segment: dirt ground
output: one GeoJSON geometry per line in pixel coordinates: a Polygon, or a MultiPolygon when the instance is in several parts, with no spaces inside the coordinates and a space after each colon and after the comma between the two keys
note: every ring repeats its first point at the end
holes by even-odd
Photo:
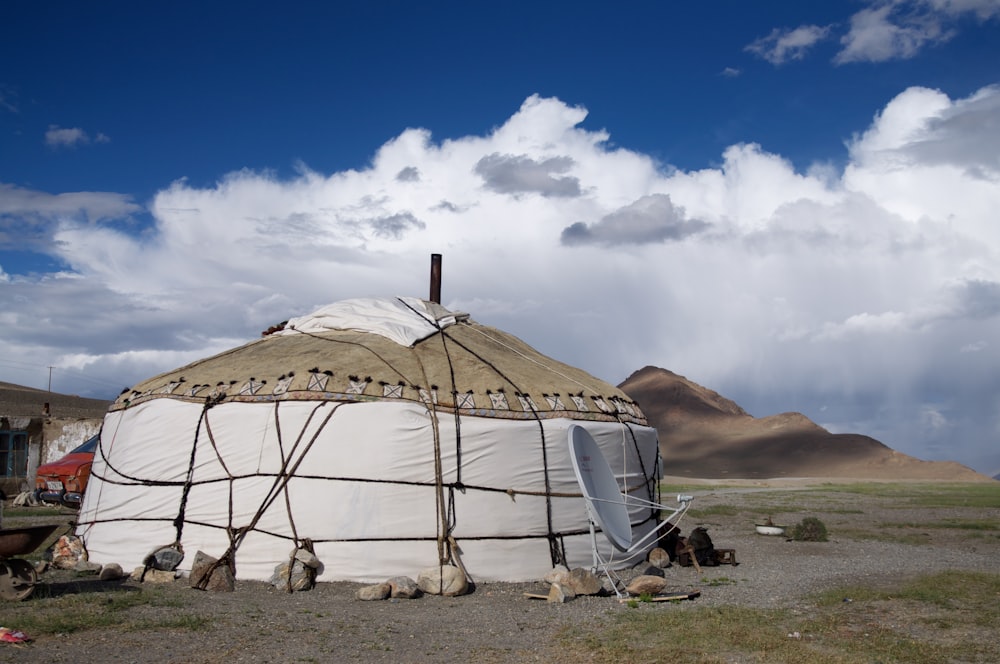
{"type": "MultiPolygon", "coordinates": [[[[524,592],[547,593],[543,582],[523,584],[481,583],[468,595],[451,598],[424,596],[415,600],[357,601],[354,583],[322,583],[312,591],[289,594],[263,583],[238,581],[235,593],[210,593],[190,589],[185,581],[156,586],[129,581],[102,583],[63,573],[44,573],[34,598],[0,607],[0,624],[17,630],[19,617],[44,607],[69,605],[72,597],[102,592],[101,598],[127,593],[148,593],[151,601],[137,603],[129,612],[130,625],[41,635],[25,646],[0,644],[0,662],[106,661],[111,662],[308,662],[331,661],[409,662],[569,662],[560,634],[567,625],[588,625],[596,629],[630,608],[615,597],[581,597],[562,605],[524,598],[524,592]],[[161,627],[171,616],[187,618],[170,628],[161,627]],[[143,617],[158,628],[144,629],[133,624],[143,617]]],[[[642,611],[689,611],[698,607],[727,605],[809,611],[812,592],[851,584],[882,585],[928,572],[947,570],[995,571],[1000,555],[1000,538],[996,532],[985,534],[939,527],[946,523],[996,520],[996,509],[965,507],[921,508],[887,497],[823,491],[803,491],[817,482],[784,481],[779,483],[707,483],[693,491],[698,515],[680,523],[685,534],[698,525],[706,526],[717,548],[735,548],[738,565],[706,568],[701,576],[691,567],[667,568],[668,591],[701,591],[691,602],[643,604],[642,611]],[[829,542],[797,542],[755,534],[754,525],[769,516],[781,525],[792,525],[806,516],[819,517],[831,533],[829,542]],[[878,532],[889,532],[889,538],[873,538],[878,532]]]]}

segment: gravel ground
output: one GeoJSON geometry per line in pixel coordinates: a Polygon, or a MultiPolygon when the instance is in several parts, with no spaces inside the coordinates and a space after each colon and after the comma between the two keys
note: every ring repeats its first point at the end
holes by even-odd
{"type": "MultiPolygon", "coordinates": [[[[547,593],[546,584],[480,584],[471,595],[453,598],[425,596],[415,600],[355,601],[356,584],[323,582],[313,591],[288,594],[258,582],[238,582],[235,593],[204,593],[179,582],[158,588],[164,599],[134,608],[154,621],[178,613],[196,617],[199,629],[120,630],[106,629],[43,636],[23,647],[0,645],[0,661],[23,662],[101,661],[114,662],[281,662],[340,661],[398,662],[561,662],[560,630],[567,625],[600,625],[629,608],[612,597],[581,597],[562,605],[524,598],[524,592],[547,593]]],[[[797,491],[793,488],[753,490],[709,486],[694,495],[703,520],[689,518],[681,524],[683,531],[706,524],[717,548],[735,548],[738,565],[706,568],[700,577],[692,566],[666,569],[667,592],[700,590],[700,597],[686,602],[639,604],[642,611],[687,611],[708,606],[809,609],[811,592],[839,586],[888,584],[920,573],[944,570],[996,571],[1000,542],[996,532],[981,534],[938,527],[947,522],[996,519],[996,510],[972,508],[922,509],[903,508],[888,498],[797,491]],[[771,512],[775,522],[791,525],[805,516],[819,516],[830,530],[830,542],[798,542],[754,534],[755,508],[735,514],[733,509],[756,505],[771,512]],[[860,535],[877,529],[919,542],[912,544],[875,540],[860,535]]],[[[99,584],[46,574],[35,598],[3,607],[1,624],[15,629],[19,610],[31,610],[33,602],[63,602],[68,594],[98,589],[99,584]]],[[[150,588],[130,581],[101,589],[118,592],[145,592],[150,588]]]]}

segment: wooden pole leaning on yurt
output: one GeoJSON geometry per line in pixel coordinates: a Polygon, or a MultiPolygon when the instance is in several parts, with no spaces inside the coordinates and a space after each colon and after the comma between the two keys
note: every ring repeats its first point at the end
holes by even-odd
{"type": "Polygon", "coordinates": [[[441,273],[442,259],[442,254],[431,254],[430,290],[429,300],[437,304],[441,304],[441,283],[442,277],[441,273]]]}

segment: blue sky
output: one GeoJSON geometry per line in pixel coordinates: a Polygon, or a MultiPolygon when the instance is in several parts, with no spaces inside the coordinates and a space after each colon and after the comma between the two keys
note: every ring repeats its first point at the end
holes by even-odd
{"type": "Polygon", "coordinates": [[[252,339],[269,325],[339,299],[372,295],[426,295],[429,254],[444,254],[443,303],[516,334],[539,349],[616,384],[647,364],[674,370],[737,401],[757,417],[796,409],[831,430],[865,433],[918,458],[956,460],[990,474],[1000,471],[1000,106],[1000,0],[860,0],[855,2],[571,3],[346,2],[330,3],[3,3],[0,21],[0,380],[45,388],[51,371],[54,391],[104,397],[153,374],[252,339]]]}

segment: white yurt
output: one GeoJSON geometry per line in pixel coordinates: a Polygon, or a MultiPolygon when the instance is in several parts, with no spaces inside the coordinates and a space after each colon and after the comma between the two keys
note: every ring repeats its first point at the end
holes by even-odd
{"type": "MultiPolygon", "coordinates": [[[[141,567],[154,549],[171,544],[185,552],[179,569],[189,569],[197,550],[230,563],[238,579],[267,580],[294,550],[307,546],[321,562],[318,580],[376,582],[451,562],[462,566],[472,581],[537,580],[556,564],[590,567],[593,540],[617,568],[637,563],[649,548],[626,555],[613,549],[603,536],[592,540],[588,513],[570,459],[567,432],[572,424],[584,427],[596,441],[624,492],[656,503],[661,472],[656,431],[625,393],[585,372],[542,355],[517,338],[426,300],[402,297],[345,300],[275,327],[258,340],[150,379],[122,393],[107,413],[77,527],[91,561],[141,567]]],[[[636,540],[655,527],[658,510],[636,506],[628,510],[636,540]]]]}

